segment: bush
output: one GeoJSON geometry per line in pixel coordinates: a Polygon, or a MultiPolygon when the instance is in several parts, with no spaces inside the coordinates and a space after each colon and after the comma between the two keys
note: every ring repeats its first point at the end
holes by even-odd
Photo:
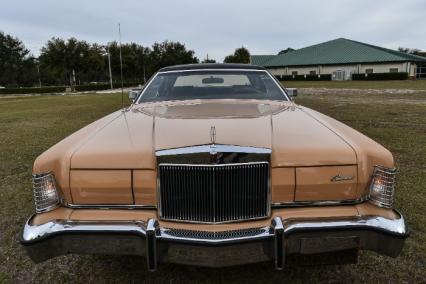
{"type": "Polygon", "coordinates": [[[321,74],[319,78],[318,75],[294,75],[296,76],[290,75],[285,75],[281,76],[281,80],[284,81],[330,81],[331,79],[331,74],[321,74]]]}
{"type": "Polygon", "coordinates": [[[408,73],[406,72],[396,72],[394,73],[383,73],[357,74],[352,74],[352,80],[404,80],[408,79],[408,73]]]}
{"type": "MultiPolygon", "coordinates": [[[[66,91],[66,88],[69,88],[69,86],[48,86],[44,87],[35,87],[13,88],[6,88],[0,89],[0,95],[3,94],[35,94],[58,93],[62,93],[66,91]]],[[[94,91],[105,90],[110,89],[110,84],[93,84],[89,85],[83,85],[75,86],[75,90],[79,92],[86,91],[94,91]]],[[[139,85],[139,83],[135,82],[125,82],[122,87],[131,87],[139,85]]],[[[113,87],[117,88],[121,87],[121,83],[116,83],[113,87]]]]}
{"type": "Polygon", "coordinates": [[[66,87],[64,86],[51,86],[47,87],[34,87],[14,88],[6,88],[0,89],[0,94],[27,94],[48,93],[56,93],[65,92],[66,87]]]}
{"type": "MultiPolygon", "coordinates": [[[[93,91],[106,90],[110,89],[110,84],[108,83],[109,84],[102,83],[104,84],[99,84],[83,85],[75,86],[75,90],[78,91],[93,91]]],[[[141,83],[135,82],[124,82],[123,85],[123,87],[130,87],[137,86],[141,83]]],[[[121,88],[121,83],[114,83],[113,86],[115,88],[121,88]]]]}
{"type": "Polygon", "coordinates": [[[93,84],[89,85],[81,85],[75,86],[75,91],[90,91],[105,90],[110,89],[110,84],[93,84]]]}

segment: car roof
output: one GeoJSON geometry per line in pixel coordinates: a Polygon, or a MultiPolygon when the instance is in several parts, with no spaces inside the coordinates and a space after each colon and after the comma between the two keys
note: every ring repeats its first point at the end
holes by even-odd
{"type": "Polygon", "coordinates": [[[160,69],[159,72],[176,71],[189,70],[193,70],[214,69],[236,69],[257,70],[267,70],[264,68],[259,66],[247,64],[221,63],[202,63],[200,64],[192,64],[178,65],[166,67],[160,69]]]}

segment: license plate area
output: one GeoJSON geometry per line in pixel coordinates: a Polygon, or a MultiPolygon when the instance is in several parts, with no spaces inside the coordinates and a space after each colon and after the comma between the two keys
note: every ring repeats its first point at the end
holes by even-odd
{"type": "Polygon", "coordinates": [[[312,254],[328,252],[345,250],[354,249],[359,247],[359,237],[355,236],[345,236],[339,237],[327,237],[305,238],[301,238],[300,243],[300,254],[312,254]]]}

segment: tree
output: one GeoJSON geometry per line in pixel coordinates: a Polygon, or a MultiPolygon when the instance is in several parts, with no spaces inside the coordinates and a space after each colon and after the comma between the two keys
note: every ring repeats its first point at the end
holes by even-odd
{"type": "Polygon", "coordinates": [[[281,50],[278,54],[279,55],[291,52],[295,50],[296,49],[294,49],[290,47],[286,48],[288,49],[281,50]]]}
{"type": "Polygon", "coordinates": [[[216,60],[207,58],[205,59],[200,63],[216,63],[216,60]]]}
{"type": "MultiPolygon", "coordinates": [[[[106,45],[93,44],[73,38],[66,39],[58,38],[52,38],[42,47],[39,58],[32,57],[21,41],[13,37],[0,32],[0,85],[11,86],[23,85],[28,86],[39,85],[40,80],[44,85],[65,85],[84,84],[94,82],[109,82],[109,71],[108,52],[110,56],[113,81],[120,82],[121,73],[120,54],[120,45],[116,42],[112,42],[106,45]]],[[[124,81],[131,82],[143,82],[159,69],[166,66],[199,62],[193,50],[189,50],[180,42],[165,41],[161,43],[154,43],[151,49],[135,43],[126,43],[121,46],[123,77],[124,81]]]]}
{"type": "Polygon", "coordinates": [[[152,47],[152,50],[150,54],[149,59],[151,67],[154,72],[166,66],[184,64],[199,63],[198,58],[194,56],[195,52],[192,50],[187,50],[184,44],[177,42],[172,42],[167,40],[161,43],[155,42],[152,47]]]}
{"type": "Polygon", "coordinates": [[[14,87],[21,85],[31,86],[35,83],[34,79],[37,75],[35,67],[36,67],[33,57],[29,55],[29,51],[19,39],[6,34],[0,31],[0,85],[5,86],[14,87]]]}
{"type": "Polygon", "coordinates": [[[65,40],[60,38],[52,38],[42,47],[39,59],[40,63],[40,71],[43,83],[52,84],[73,84],[75,79],[75,83],[82,84],[92,82],[102,82],[108,80],[108,69],[107,54],[104,46],[97,44],[90,44],[85,41],[80,41],[74,38],[65,40]]]}
{"type": "Polygon", "coordinates": [[[399,51],[404,53],[417,55],[417,54],[421,53],[421,50],[416,48],[409,48],[403,47],[399,47],[398,50],[399,51]]]}
{"type": "Polygon", "coordinates": [[[242,63],[246,64],[250,63],[250,52],[244,47],[239,47],[241,48],[237,48],[234,52],[234,54],[226,56],[224,60],[224,63],[242,63]]]}
{"type": "MultiPolygon", "coordinates": [[[[123,77],[124,81],[138,81],[143,82],[147,76],[149,76],[153,73],[152,69],[149,64],[149,57],[151,52],[150,48],[144,47],[135,43],[130,43],[128,44],[122,44],[121,49],[122,53],[123,73],[123,77]]],[[[120,48],[117,42],[112,42],[107,45],[106,49],[110,51],[111,57],[111,66],[113,77],[116,82],[120,80],[121,73],[120,68],[120,56],[119,52],[120,48]]],[[[105,56],[105,62],[107,63],[108,58],[105,56]]],[[[105,70],[108,72],[108,69],[105,70]]]]}

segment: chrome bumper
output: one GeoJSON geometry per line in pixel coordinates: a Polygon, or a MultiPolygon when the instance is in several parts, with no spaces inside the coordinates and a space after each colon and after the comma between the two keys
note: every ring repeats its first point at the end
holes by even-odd
{"type": "Polygon", "coordinates": [[[60,220],[39,225],[31,225],[32,217],[26,223],[21,238],[21,244],[25,246],[31,259],[36,262],[41,262],[59,255],[70,253],[85,254],[113,254],[146,256],[149,271],[156,270],[158,261],[216,267],[274,260],[276,269],[284,269],[286,256],[299,254],[306,255],[363,249],[394,257],[398,256],[408,235],[408,231],[402,214],[399,219],[389,219],[379,216],[356,216],[344,218],[290,219],[273,218],[271,224],[267,227],[221,232],[208,232],[161,228],[157,220],[124,222],[86,221],[72,221],[60,220]]]}

